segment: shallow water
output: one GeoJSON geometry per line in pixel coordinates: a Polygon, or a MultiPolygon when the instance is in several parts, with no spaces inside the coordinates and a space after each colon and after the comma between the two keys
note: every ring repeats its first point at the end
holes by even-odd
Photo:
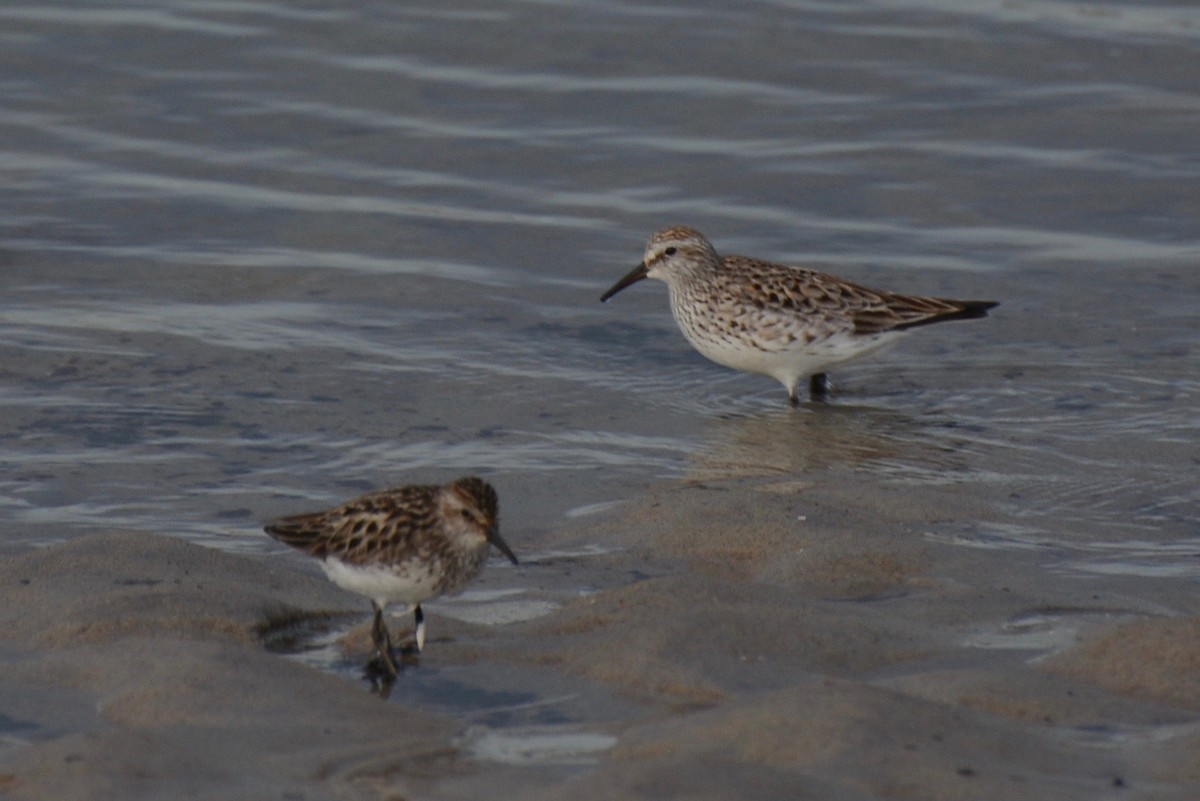
{"type": "MultiPolygon", "coordinates": [[[[589,765],[615,744],[616,738],[603,730],[607,725],[644,715],[637,703],[589,681],[552,669],[526,664],[516,666],[493,663],[431,665],[429,659],[405,659],[396,681],[386,682],[366,668],[362,656],[345,654],[340,641],[363,623],[358,616],[310,621],[266,633],[267,649],[352,682],[390,702],[408,706],[423,706],[463,721],[465,729],[461,745],[471,758],[493,763],[547,767],[589,765]]],[[[445,601],[430,606],[441,616],[459,616],[445,601]]],[[[535,616],[546,612],[527,603],[520,605],[535,616]]]]}
{"type": "Polygon", "coordinates": [[[61,3],[0,8],[0,177],[0,373],[3,545],[20,549],[107,527],[159,531],[232,549],[268,549],[259,521],[387,485],[480,472],[500,488],[506,537],[518,552],[538,550],[546,533],[662,479],[765,473],[796,479],[835,466],[864,481],[954,483],[996,501],[996,517],[930,535],[988,548],[1045,548],[1049,565],[1075,575],[1197,578],[1200,408],[1195,113],[1200,104],[1200,10],[1166,3],[769,2],[686,7],[585,2],[303,5],[262,2],[61,3]],[[635,262],[652,229],[681,221],[706,231],[721,250],[815,263],[880,287],[1002,301],[992,319],[922,331],[891,352],[833,375],[840,392],[831,405],[788,411],[779,385],[714,366],[692,352],[673,327],[661,285],[641,284],[602,306],[597,296],[635,262]]]}

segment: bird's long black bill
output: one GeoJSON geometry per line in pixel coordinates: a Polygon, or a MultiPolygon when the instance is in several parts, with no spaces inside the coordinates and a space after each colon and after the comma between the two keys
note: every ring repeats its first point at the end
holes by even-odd
{"type": "Polygon", "coordinates": [[[600,297],[600,301],[605,302],[610,298],[627,287],[641,280],[647,278],[647,269],[644,263],[640,263],[630,272],[622,278],[600,297]]]}
{"type": "Polygon", "coordinates": [[[488,531],[487,540],[494,546],[515,565],[519,564],[518,560],[507,544],[501,537],[497,528],[493,528],[488,531]]]}

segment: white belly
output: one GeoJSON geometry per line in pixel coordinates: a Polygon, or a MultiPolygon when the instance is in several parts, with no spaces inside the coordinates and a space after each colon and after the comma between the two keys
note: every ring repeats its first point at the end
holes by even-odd
{"type": "Polygon", "coordinates": [[[427,565],[414,564],[393,568],[374,565],[360,566],[350,565],[334,558],[327,558],[321,564],[328,578],[340,587],[351,592],[368,597],[382,608],[390,604],[402,603],[410,607],[439,595],[437,587],[439,578],[437,571],[428,569],[427,565]]]}
{"type": "Polygon", "coordinates": [[[793,386],[801,379],[823,372],[836,365],[858,358],[887,346],[903,335],[897,332],[872,336],[859,336],[847,333],[839,333],[807,343],[800,339],[785,343],[778,339],[755,342],[754,337],[706,336],[704,332],[689,329],[681,325],[684,335],[698,352],[716,363],[739,370],[770,376],[789,387],[793,386]]]}

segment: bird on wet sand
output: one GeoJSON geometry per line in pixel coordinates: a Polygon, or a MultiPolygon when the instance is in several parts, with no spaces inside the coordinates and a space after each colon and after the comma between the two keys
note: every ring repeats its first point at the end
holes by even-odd
{"type": "Polygon", "coordinates": [[[391,638],[382,616],[388,604],[405,604],[414,613],[416,653],[424,648],[425,626],[421,603],[440,596],[457,594],[483,570],[490,546],[494,546],[515,565],[519,561],[499,534],[497,494],[490,484],[474,476],[461,478],[445,485],[410,485],[367,494],[329,510],[280,518],[265,525],[265,531],[273,538],[320,560],[326,575],[339,587],[370,598],[374,614],[372,636],[379,666],[392,678],[398,673],[391,638]]]}

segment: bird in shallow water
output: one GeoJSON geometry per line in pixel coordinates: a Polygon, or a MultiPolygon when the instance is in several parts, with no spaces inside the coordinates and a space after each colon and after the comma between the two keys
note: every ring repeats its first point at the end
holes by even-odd
{"type": "Polygon", "coordinates": [[[382,618],[388,604],[402,603],[414,611],[416,652],[424,648],[425,626],[421,603],[443,595],[455,595],[480,574],[492,544],[515,565],[519,562],[498,531],[498,497],[492,486],[478,477],[464,477],[445,485],[412,485],[370,493],[325,511],[280,518],[265,525],[265,531],[275,539],[321,560],[326,575],[339,587],[370,598],[374,614],[372,632],[378,663],[390,678],[398,673],[390,635],[382,618]]]}
{"type": "Polygon", "coordinates": [[[700,232],[683,226],[662,229],[651,237],[641,262],[600,297],[602,303],[641,279],[650,278],[667,283],[673,316],[686,339],[704,356],[724,366],[773,377],[787,388],[792,405],[799,404],[798,385],[807,377],[812,397],[823,397],[828,390],[827,369],[890,345],[911,329],[944,321],[982,318],[998,303],[990,301],[964,301],[908,295],[872,289],[814,270],[735,255],[722,257],[700,232]]]}

